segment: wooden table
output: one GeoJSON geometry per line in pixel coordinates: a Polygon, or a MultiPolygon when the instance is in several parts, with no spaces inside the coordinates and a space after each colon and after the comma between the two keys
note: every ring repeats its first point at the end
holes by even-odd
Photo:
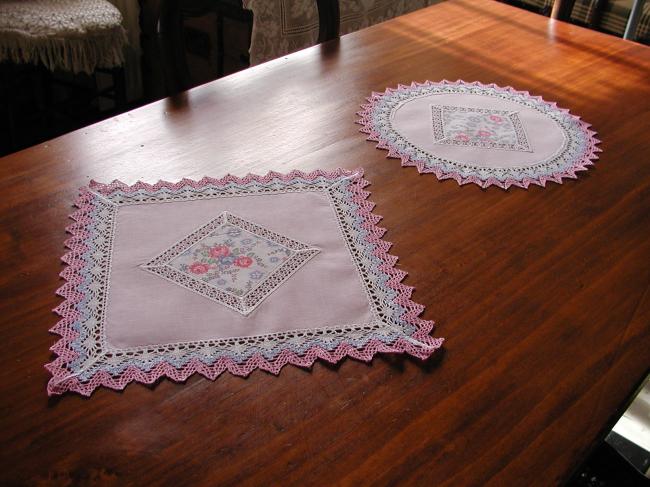
{"type": "Polygon", "coordinates": [[[650,363],[650,163],[650,49],[486,0],[453,0],[223,79],[4,158],[0,160],[1,274],[1,485],[248,485],[552,485],[566,479],[589,451],[650,363]],[[364,166],[374,201],[410,283],[417,288],[413,299],[428,306],[424,317],[438,321],[436,335],[448,338],[443,352],[425,364],[402,356],[378,356],[371,365],[348,360],[335,367],[318,363],[310,371],[287,366],[278,377],[257,371],[247,379],[224,375],[213,382],[196,375],[182,385],[164,379],[153,388],[131,383],[122,393],[99,388],[89,400],[74,394],[46,398],[48,348],[56,339],[46,332],[57,320],[50,310],[61,301],[55,296],[66,223],[77,188],[90,180],[135,182],[276,170],[331,168],[364,166]],[[354,113],[366,94],[404,81],[448,78],[513,85],[556,101],[591,122],[603,141],[601,161],[576,181],[506,191],[440,181],[388,159],[357,131],[354,113]]]}

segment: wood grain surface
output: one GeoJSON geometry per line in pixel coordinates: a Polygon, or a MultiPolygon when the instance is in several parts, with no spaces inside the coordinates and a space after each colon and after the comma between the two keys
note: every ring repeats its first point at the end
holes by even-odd
{"type": "Polygon", "coordinates": [[[568,479],[650,364],[650,158],[650,48],[485,0],[452,0],[256,67],[0,159],[1,274],[0,299],[0,485],[437,485],[555,485],[568,479]],[[445,350],[426,363],[402,356],[377,356],[370,365],[347,359],[335,367],[318,362],[310,371],[288,366],[277,377],[256,370],[247,380],[226,374],[213,382],[195,375],[182,385],[165,379],[152,387],[132,383],[122,393],[100,388],[88,400],[74,394],[48,399],[45,388],[54,337],[46,332],[58,320],[50,310],[56,306],[65,228],[77,189],[91,180],[136,182],[264,172],[364,167],[374,202],[402,268],[410,273],[405,282],[416,287],[413,299],[428,306],[424,316],[437,322],[436,336],[446,336],[445,350]],[[354,114],[366,95],[403,82],[460,78],[513,86],[555,101],[593,124],[605,150],[595,167],[574,180],[541,188],[503,190],[444,182],[388,159],[359,133],[354,114]]]}

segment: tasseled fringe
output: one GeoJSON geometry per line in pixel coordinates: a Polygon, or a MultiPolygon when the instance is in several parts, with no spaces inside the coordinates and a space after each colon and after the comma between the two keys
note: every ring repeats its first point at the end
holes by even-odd
{"type": "Polygon", "coordinates": [[[65,38],[28,36],[14,31],[0,32],[0,62],[7,60],[19,64],[31,63],[43,65],[52,71],[59,69],[75,73],[84,72],[91,75],[96,68],[111,68],[120,66],[124,64],[124,47],[127,43],[127,36],[124,27],[120,26],[99,34],[95,33],[80,37],[65,38]]]}

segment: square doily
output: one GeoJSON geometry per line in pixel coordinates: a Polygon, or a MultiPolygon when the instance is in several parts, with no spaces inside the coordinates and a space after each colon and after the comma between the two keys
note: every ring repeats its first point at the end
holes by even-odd
{"type": "Polygon", "coordinates": [[[424,307],[409,300],[413,289],[400,283],[406,273],[393,267],[398,258],[387,254],[390,244],[380,239],[386,230],[376,226],[380,218],[372,213],[361,171],[325,172],[255,175],[151,184],[95,183],[81,190],[66,246],[71,250],[61,259],[69,265],[61,274],[68,282],[57,291],[65,300],[55,311],[63,317],[51,331],[62,336],[52,349],[59,356],[46,367],[53,373],[47,388],[49,395],[73,391],[89,396],[99,385],[122,390],[131,380],[149,384],[164,376],[181,382],[196,371],[212,380],[225,370],[244,377],[257,368],[277,374],[286,363],[308,367],[318,358],[334,363],[347,356],[368,362],[376,352],[404,352],[425,359],[444,342],[430,335],[434,323],[418,318],[424,307]]]}

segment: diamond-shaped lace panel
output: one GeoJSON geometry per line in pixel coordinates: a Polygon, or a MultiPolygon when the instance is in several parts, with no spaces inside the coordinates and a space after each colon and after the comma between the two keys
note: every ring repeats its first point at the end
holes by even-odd
{"type": "Polygon", "coordinates": [[[503,110],[464,107],[441,105],[431,105],[435,143],[439,144],[519,151],[527,152],[531,151],[523,126],[516,112],[503,110]]]}
{"type": "Polygon", "coordinates": [[[229,213],[225,212],[195,231],[142,266],[146,270],[246,315],[256,308],[268,295],[285,281],[306,262],[318,253],[318,249],[267,229],[229,213]]]}

